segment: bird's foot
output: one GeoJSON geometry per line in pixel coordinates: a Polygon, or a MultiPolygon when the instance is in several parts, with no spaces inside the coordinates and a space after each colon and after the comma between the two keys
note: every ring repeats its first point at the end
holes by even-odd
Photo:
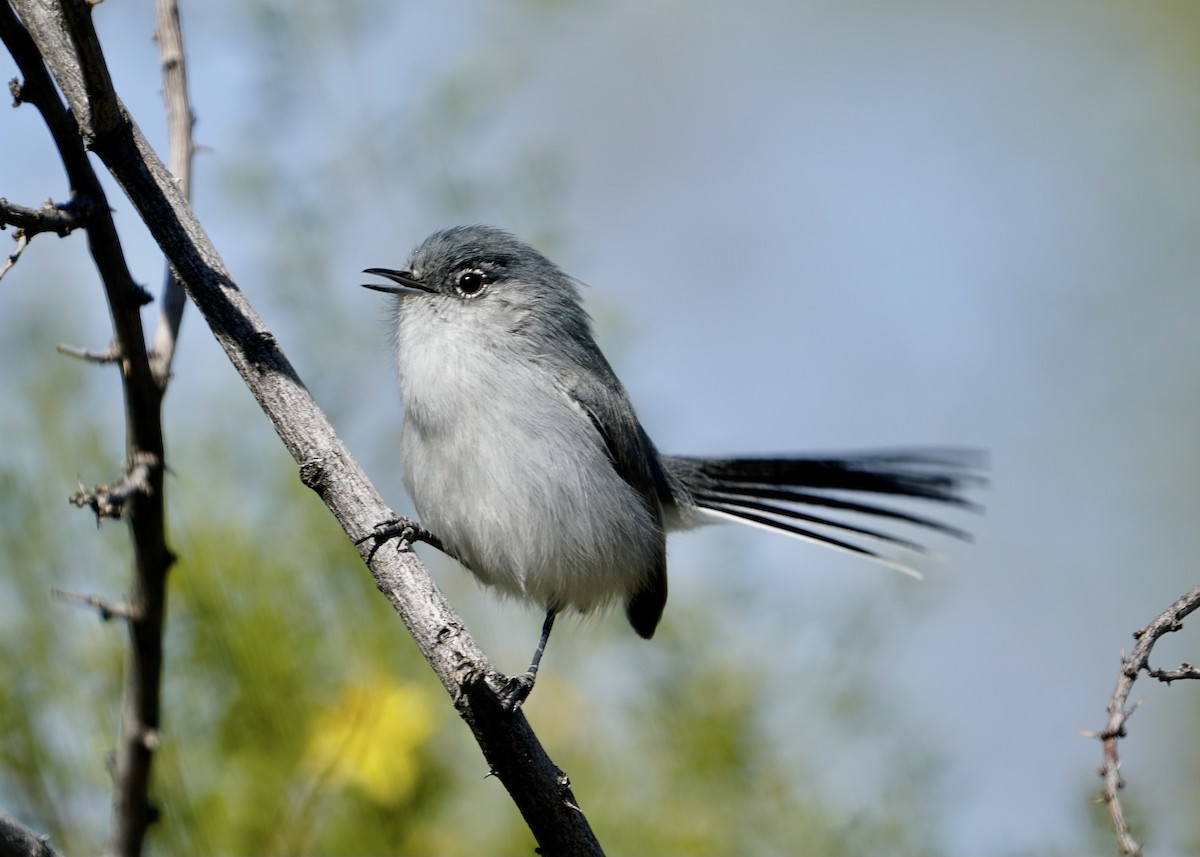
{"type": "Polygon", "coordinates": [[[537,671],[529,671],[522,675],[508,677],[503,692],[502,705],[505,710],[515,712],[524,702],[528,697],[534,686],[537,671]]]}
{"type": "Polygon", "coordinates": [[[440,550],[444,549],[439,539],[418,523],[405,517],[399,517],[376,525],[370,533],[355,541],[357,547],[369,541],[373,541],[367,560],[370,561],[379,548],[394,538],[399,538],[401,549],[417,541],[425,542],[440,550]]]}

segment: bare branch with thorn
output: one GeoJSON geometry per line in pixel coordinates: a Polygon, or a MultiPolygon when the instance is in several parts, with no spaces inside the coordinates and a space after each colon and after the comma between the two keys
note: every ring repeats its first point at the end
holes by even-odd
{"type": "Polygon", "coordinates": [[[54,232],[62,237],[84,224],[82,214],[73,203],[56,204],[49,199],[38,209],[21,206],[0,197],[0,230],[10,226],[16,227],[14,234],[15,246],[4,263],[0,267],[0,278],[4,277],[16,263],[34,235],[44,232],[54,232]]]}
{"type": "Polygon", "coordinates": [[[1126,722],[1141,703],[1127,704],[1132,687],[1140,672],[1145,671],[1153,677],[1166,681],[1188,678],[1200,678],[1200,672],[1186,663],[1178,670],[1166,671],[1154,670],[1149,667],[1148,660],[1154,645],[1163,636],[1181,629],[1183,619],[1200,606],[1200,587],[1196,587],[1178,599],[1147,626],[1134,632],[1135,646],[1129,657],[1122,657],[1121,670],[1116,686],[1108,703],[1108,721],[1105,729],[1098,733],[1088,733],[1089,737],[1097,737],[1103,744],[1104,762],[1098,771],[1104,783],[1101,797],[1107,806],[1115,836],[1123,854],[1138,855],[1142,853],[1141,846],[1133,837],[1117,794],[1124,784],[1121,778],[1117,742],[1126,735],[1126,722]]]}
{"type": "Polygon", "coordinates": [[[1151,669],[1147,672],[1149,676],[1167,684],[1179,680],[1200,679],[1200,668],[1195,667],[1188,663],[1182,663],[1179,668],[1173,670],[1151,669]]]}
{"type": "Polygon", "coordinates": [[[53,232],[62,237],[85,225],[80,206],[72,202],[57,204],[50,199],[43,203],[41,207],[36,209],[19,205],[0,197],[0,227],[15,226],[28,237],[44,232],[53,232]]]}

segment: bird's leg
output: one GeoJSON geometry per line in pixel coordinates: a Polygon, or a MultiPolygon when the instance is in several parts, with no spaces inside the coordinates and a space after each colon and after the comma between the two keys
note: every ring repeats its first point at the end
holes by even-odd
{"type": "Polygon", "coordinates": [[[368,563],[372,558],[379,548],[388,541],[398,537],[402,543],[420,541],[427,543],[445,553],[447,551],[439,539],[432,533],[416,522],[404,517],[399,517],[376,525],[372,531],[365,536],[355,541],[356,547],[370,540],[374,541],[367,559],[368,563]]]}
{"type": "Polygon", "coordinates": [[[539,666],[558,611],[552,605],[547,611],[540,638],[527,672],[521,676],[514,676],[509,679],[506,687],[507,693],[504,700],[504,707],[511,711],[519,707],[529,695],[534,685],[539,666]]]}

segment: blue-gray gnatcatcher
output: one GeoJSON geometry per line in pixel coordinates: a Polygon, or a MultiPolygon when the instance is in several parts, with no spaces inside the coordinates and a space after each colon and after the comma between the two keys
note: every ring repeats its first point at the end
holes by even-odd
{"type": "Polygon", "coordinates": [[[665,533],[722,518],[765,527],[904,568],[862,541],[917,552],[920,546],[894,535],[826,517],[815,510],[864,514],[962,536],[961,530],[909,512],[855,499],[856,494],[896,495],[968,507],[962,491],[977,481],[978,454],[962,450],[916,450],[776,458],[702,458],[661,455],[642,428],[624,389],[596,343],[575,282],[534,248],[495,228],[469,225],[436,232],[413,253],[404,270],[366,269],[395,283],[365,287],[394,295],[394,338],[404,419],[401,441],[404,480],[423,526],[481,582],[546,609],[540,641],[526,675],[512,679],[508,705],[518,705],[530,691],[556,614],[571,608],[583,613],[620,602],[634,630],[645,639],[654,635],[667,599],[665,533]]]}

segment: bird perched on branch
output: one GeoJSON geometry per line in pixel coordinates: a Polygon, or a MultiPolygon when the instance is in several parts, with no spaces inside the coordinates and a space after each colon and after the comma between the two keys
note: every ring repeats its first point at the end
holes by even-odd
{"type": "Polygon", "coordinates": [[[498,228],[465,225],[434,233],[417,248],[403,269],[367,268],[392,284],[364,287],[394,295],[394,340],[404,418],[401,447],[404,480],[424,528],[483,583],[544,608],[546,619],[527,674],[511,679],[507,703],[514,708],[530,693],[556,615],[571,609],[584,614],[619,602],[634,630],[645,639],[653,636],[667,601],[666,533],[724,518],[810,540],[915,573],[883,550],[922,551],[916,542],[844,517],[873,518],[965,538],[961,530],[880,501],[890,495],[970,508],[963,492],[980,482],[981,453],[958,449],[923,449],[777,457],[702,458],[660,454],[643,429],[625,391],[596,342],[575,281],[534,248],[498,228]]]}

